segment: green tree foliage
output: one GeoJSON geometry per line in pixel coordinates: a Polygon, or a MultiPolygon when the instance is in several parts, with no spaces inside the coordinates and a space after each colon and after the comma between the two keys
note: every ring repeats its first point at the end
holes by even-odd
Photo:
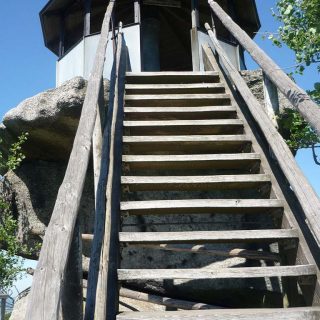
{"type": "MultiPolygon", "coordinates": [[[[27,247],[21,244],[17,239],[16,234],[18,225],[10,210],[10,206],[4,198],[0,197],[0,288],[5,289],[9,288],[12,284],[19,276],[23,270],[23,259],[17,256],[18,253],[22,253],[29,254],[27,247]]],[[[0,168],[5,171],[14,170],[16,169],[24,158],[22,151],[22,146],[27,138],[27,133],[23,133],[18,139],[16,143],[12,144],[7,157],[4,157],[0,151],[0,168]]]]}
{"type": "MultiPolygon", "coordinates": [[[[278,0],[276,5],[277,9],[273,14],[277,20],[282,23],[276,34],[269,34],[269,38],[276,45],[280,47],[285,44],[294,51],[297,64],[295,70],[295,74],[303,74],[305,68],[315,64],[320,73],[320,0],[278,0]]],[[[305,147],[310,147],[320,142],[319,138],[309,126],[296,111],[287,109],[280,116],[279,121],[280,127],[290,147],[294,150],[305,147]]],[[[320,105],[320,83],[316,82],[313,89],[308,91],[309,95],[320,105]]]]}

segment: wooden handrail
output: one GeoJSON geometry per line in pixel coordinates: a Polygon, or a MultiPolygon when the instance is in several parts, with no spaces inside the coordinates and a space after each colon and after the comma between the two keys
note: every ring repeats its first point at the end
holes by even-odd
{"type": "Polygon", "coordinates": [[[29,300],[25,319],[50,320],[58,319],[61,306],[61,300],[63,285],[68,258],[78,213],[89,161],[93,134],[97,111],[97,105],[102,79],[107,46],[109,37],[109,27],[115,0],[111,0],[108,5],[102,26],[101,34],[92,72],[89,78],[87,90],[76,135],[64,179],[60,187],[50,222],[45,234],[37,268],[35,271],[32,288],[29,296],[29,300]]]}
{"type": "Polygon", "coordinates": [[[216,51],[231,80],[246,103],[252,115],[262,131],[282,170],[290,184],[293,191],[298,199],[306,217],[309,227],[319,246],[320,242],[320,200],[297,164],[289,148],[284,140],[277,130],[259,102],[253,94],[245,81],[229,59],[225,51],[220,44],[208,23],[205,26],[216,51]]]}
{"type": "Polygon", "coordinates": [[[117,291],[116,273],[111,278],[107,276],[114,271],[112,266],[116,265],[115,261],[110,261],[110,253],[117,242],[112,240],[118,234],[112,230],[117,226],[117,220],[119,216],[118,208],[119,204],[121,163],[122,122],[124,86],[124,80],[126,68],[126,47],[124,41],[122,30],[122,25],[120,22],[117,38],[118,40],[114,65],[111,80],[111,86],[107,122],[104,132],[102,145],[101,168],[96,197],[96,216],[95,231],[92,244],[86,305],[85,319],[103,320],[107,318],[113,319],[115,316],[115,309],[112,305],[113,301],[109,298],[116,295],[109,292],[113,290],[117,291]],[[110,286],[110,281],[114,281],[110,286]]]}
{"type": "Polygon", "coordinates": [[[216,1],[208,0],[210,7],[218,18],[226,28],[238,41],[246,51],[250,54],[253,59],[262,69],[267,76],[288,99],[317,133],[320,137],[320,108],[316,103],[312,101],[305,91],[295,84],[281,69],[253,40],[249,37],[245,31],[241,29],[223,9],[219,5],[216,1]]]}

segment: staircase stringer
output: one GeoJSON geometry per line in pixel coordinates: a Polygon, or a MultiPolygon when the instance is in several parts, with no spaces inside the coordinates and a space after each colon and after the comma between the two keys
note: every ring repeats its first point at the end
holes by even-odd
{"type": "MultiPolygon", "coordinates": [[[[221,82],[225,84],[226,94],[230,94],[231,105],[236,108],[239,119],[243,120],[245,133],[251,137],[252,141],[252,147],[253,151],[261,155],[261,173],[269,174],[271,179],[271,195],[278,199],[283,201],[284,211],[281,228],[296,228],[299,233],[299,242],[295,258],[290,258],[292,264],[313,264],[319,266],[312,253],[301,227],[296,218],[294,213],[298,208],[293,194],[288,192],[290,187],[286,181],[277,179],[282,170],[276,166],[271,154],[267,152],[268,147],[264,140],[259,133],[259,130],[251,117],[246,105],[244,101],[236,91],[226,76],[220,64],[212,53],[208,59],[204,59],[206,71],[218,71],[220,76],[221,82]],[[291,205],[288,204],[290,200],[291,205]]],[[[317,268],[317,281],[315,278],[313,284],[303,292],[305,297],[307,298],[312,305],[320,306],[320,275],[319,268],[317,268]]]]}

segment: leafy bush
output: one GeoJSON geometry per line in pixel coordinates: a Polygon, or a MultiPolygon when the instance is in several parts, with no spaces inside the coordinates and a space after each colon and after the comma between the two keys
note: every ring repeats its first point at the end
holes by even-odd
{"type": "MultiPolygon", "coordinates": [[[[16,236],[18,224],[17,220],[13,216],[8,202],[4,198],[0,196],[0,288],[5,289],[11,287],[13,282],[18,278],[23,270],[23,259],[17,256],[18,253],[23,253],[28,254],[29,252],[26,246],[23,245],[18,241],[16,236]]],[[[14,170],[18,167],[25,157],[22,152],[22,146],[27,139],[27,133],[24,133],[19,137],[17,142],[11,145],[7,158],[3,157],[3,155],[0,151],[0,167],[7,171],[14,170]]]]}

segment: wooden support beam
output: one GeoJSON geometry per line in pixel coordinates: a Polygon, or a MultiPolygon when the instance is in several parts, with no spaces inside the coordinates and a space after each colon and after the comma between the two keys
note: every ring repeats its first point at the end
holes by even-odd
{"type": "MultiPolygon", "coordinates": [[[[297,164],[291,152],[286,143],[274,126],[272,122],[239,73],[231,63],[226,53],[219,43],[208,24],[206,24],[207,30],[221,61],[226,69],[232,81],[237,88],[240,94],[246,103],[252,115],[261,129],[267,140],[282,170],[289,182],[293,191],[298,199],[308,221],[309,227],[319,246],[320,244],[320,219],[319,215],[320,209],[320,200],[312,187],[297,164]]],[[[210,59],[214,59],[211,49],[208,47],[204,47],[205,60],[206,58],[210,64],[210,59]]]]}
{"type": "Polygon", "coordinates": [[[59,26],[60,26],[59,35],[59,58],[60,58],[64,55],[64,51],[65,33],[65,17],[64,13],[61,13],[59,16],[60,21],[59,26]]]}
{"type": "Polygon", "coordinates": [[[199,1],[197,0],[191,0],[191,7],[192,13],[191,11],[192,23],[192,28],[198,28],[199,26],[199,1]]]}
{"type": "Polygon", "coordinates": [[[177,299],[173,299],[168,297],[164,297],[148,293],[141,292],[124,288],[120,288],[120,297],[130,298],[130,299],[147,302],[160,305],[163,305],[167,307],[180,309],[187,310],[196,310],[215,309],[222,308],[220,307],[201,303],[177,299]]]}
{"type": "Polygon", "coordinates": [[[248,36],[246,32],[239,27],[225,12],[216,1],[208,0],[208,2],[216,16],[217,16],[222,23],[239,42],[263,70],[268,77],[289,100],[293,105],[320,136],[320,108],[316,103],[312,101],[305,91],[295,84],[267,54],[248,36]]]}
{"type": "Polygon", "coordinates": [[[58,193],[51,219],[44,238],[37,268],[35,272],[26,313],[25,320],[33,319],[42,320],[57,319],[59,311],[63,286],[69,253],[73,237],[74,229],[77,219],[89,161],[92,142],[92,138],[97,112],[97,104],[101,85],[109,34],[109,24],[115,1],[111,1],[107,8],[102,27],[101,34],[91,75],[88,82],[87,92],[84,103],[76,135],[64,179],[58,193]]]}
{"type": "Polygon", "coordinates": [[[134,0],[134,22],[137,23],[141,23],[141,7],[140,0],[134,0]]]}
{"type": "Polygon", "coordinates": [[[209,255],[213,256],[230,257],[228,258],[234,257],[238,257],[247,259],[252,260],[279,261],[281,260],[279,254],[269,252],[261,251],[256,251],[243,249],[239,249],[235,248],[228,251],[216,250],[208,249],[206,245],[197,245],[190,248],[183,248],[171,245],[165,244],[156,245],[148,244],[137,244],[131,245],[129,244],[128,246],[145,248],[159,250],[175,252],[181,252],[199,254],[209,255]]]}
{"type": "Polygon", "coordinates": [[[83,0],[84,2],[84,30],[83,35],[86,36],[90,35],[91,23],[91,0],[83,0]]]}
{"type": "Polygon", "coordinates": [[[198,37],[199,17],[199,13],[198,4],[199,6],[198,0],[191,0],[191,10],[192,28],[190,32],[191,38],[192,61],[193,67],[193,71],[199,71],[200,69],[200,64],[199,41],[198,37]]]}

